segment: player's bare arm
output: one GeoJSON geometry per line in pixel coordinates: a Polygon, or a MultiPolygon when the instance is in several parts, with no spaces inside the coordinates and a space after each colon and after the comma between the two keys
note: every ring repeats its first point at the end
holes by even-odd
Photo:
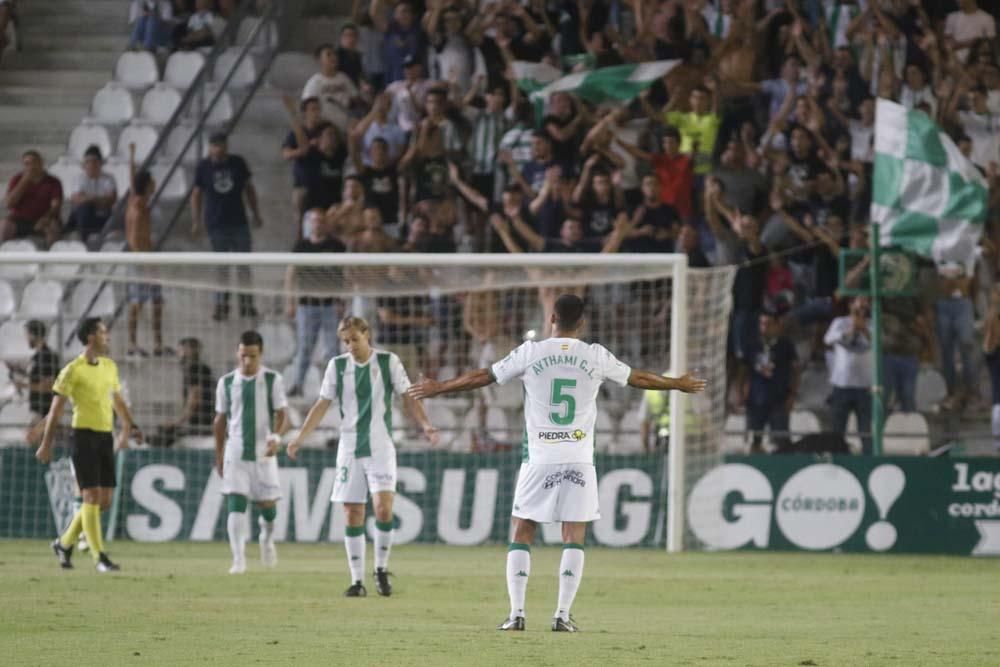
{"type": "Polygon", "coordinates": [[[495,379],[489,368],[484,368],[471,371],[447,381],[439,381],[427,379],[413,385],[407,390],[407,395],[417,401],[443,394],[454,393],[472,390],[484,387],[494,383],[495,379]]]}
{"type": "Polygon", "coordinates": [[[646,371],[632,369],[628,379],[628,385],[641,389],[647,389],[667,391],[675,390],[687,393],[699,393],[705,390],[706,381],[691,374],[687,373],[678,378],[663,376],[646,371]]]}
{"type": "Polygon", "coordinates": [[[288,446],[287,453],[290,459],[295,460],[297,456],[297,453],[303,442],[315,429],[323,419],[332,400],[320,398],[314,403],[298,433],[288,446]]]}
{"type": "Polygon", "coordinates": [[[57,428],[67,401],[66,397],[55,393],[51,404],[49,412],[45,419],[45,425],[41,443],[37,449],[35,455],[37,460],[44,464],[50,463],[51,457],[52,442],[57,428]]]}
{"type": "Polygon", "coordinates": [[[273,432],[269,435],[268,440],[267,456],[273,456],[277,454],[280,449],[282,442],[282,436],[290,429],[290,425],[287,412],[287,409],[283,408],[276,411],[273,432]]]}
{"type": "Polygon", "coordinates": [[[428,419],[422,404],[416,399],[408,395],[404,395],[403,400],[409,414],[412,414],[420,425],[425,436],[432,446],[436,447],[440,441],[440,435],[438,431],[428,419]]]}
{"type": "Polygon", "coordinates": [[[224,453],[227,431],[227,416],[223,413],[217,413],[213,421],[213,433],[215,440],[215,447],[216,469],[221,478],[223,474],[223,469],[224,453]]]}
{"type": "Polygon", "coordinates": [[[127,449],[130,436],[135,432],[136,436],[141,439],[141,435],[135,427],[134,422],[127,404],[119,391],[112,394],[112,404],[115,412],[119,418],[122,424],[119,439],[118,449],[127,449]]]}

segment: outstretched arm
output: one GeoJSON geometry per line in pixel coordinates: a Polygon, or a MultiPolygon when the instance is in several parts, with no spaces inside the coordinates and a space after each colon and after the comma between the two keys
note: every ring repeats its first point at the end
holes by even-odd
{"type": "Polygon", "coordinates": [[[403,400],[407,413],[413,415],[422,428],[423,432],[432,446],[436,447],[440,441],[440,436],[438,431],[429,420],[421,402],[409,395],[404,395],[403,400]]]}
{"type": "Polygon", "coordinates": [[[697,378],[688,373],[679,378],[674,378],[632,368],[628,380],[628,384],[633,387],[644,389],[649,389],[666,391],[675,390],[687,393],[700,393],[705,389],[706,383],[705,379],[697,378]]]}
{"type": "Polygon", "coordinates": [[[430,398],[441,394],[454,393],[472,390],[484,387],[494,383],[495,379],[490,369],[484,368],[471,371],[447,381],[439,381],[427,379],[411,386],[407,391],[407,396],[418,401],[426,398],[430,398]]]}

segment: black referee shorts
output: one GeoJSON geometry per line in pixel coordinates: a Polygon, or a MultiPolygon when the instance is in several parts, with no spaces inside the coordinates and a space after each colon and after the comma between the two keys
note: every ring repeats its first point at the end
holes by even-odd
{"type": "Polygon", "coordinates": [[[82,489],[101,487],[116,487],[114,444],[112,433],[95,431],[87,429],[73,429],[73,444],[71,457],[78,485],[82,489]]]}

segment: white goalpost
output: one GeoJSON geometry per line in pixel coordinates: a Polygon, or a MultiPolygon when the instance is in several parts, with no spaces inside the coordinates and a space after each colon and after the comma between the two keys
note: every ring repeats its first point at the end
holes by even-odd
{"type": "MultiPolygon", "coordinates": [[[[168,459],[183,472],[196,465],[211,441],[203,425],[178,423],[192,380],[190,359],[157,354],[151,312],[155,295],[163,294],[162,346],[178,353],[180,340],[198,341],[198,361],[213,373],[206,387],[235,364],[235,344],[242,330],[257,328],[265,339],[264,363],[284,374],[285,386],[300,389],[292,401],[292,415],[298,424],[317,395],[319,379],[330,352],[339,353],[339,343],[326,337],[330,323],[348,312],[366,317],[372,326],[375,345],[398,352],[412,380],[422,374],[442,378],[494,361],[525,339],[546,337],[551,304],[559,293],[573,290],[587,302],[585,339],[602,344],[632,367],[678,375],[691,370],[708,379],[707,393],[692,398],[672,391],[667,409],[655,407],[638,389],[603,387],[596,436],[599,475],[608,470],[607,493],[602,479],[602,526],[595,526],[597,543],[660,546],[674,552],[698,546],[685,527],[687,494],[694,481],[720,461],[724,415],[726,343],[734,268],[690,269],[684,254],[535,254],[85,253],[0,253],[0,282],[8,284],[16,302],[5,321],[0,311],[0,446],[0,472],[30,465],[16,450],[25,449],[24,428],[31,419],[24,393],[7,389],[31,356],[23,335],[26,321],[41,320],[49,327],[48,344],[65,362],[80,351],[72,333],[83,316],[102,316],[112,328],[111,357],[117,360],[135,417],[154,446],[124,466],[125,475],[151,474],[136,461],[168,459]]],[[[427,401],[428,412],[446,434],[443,452],[429,452],[398,405],[393,406],[393,434],[400,452],[414,462],[409,490],[437,508],[423,508],[419,539],[502,541],[502,516],[509,513],[509,475],[520,455],[520,390],[496,387],[480,393],[427,401]],[[448,488],[466,479],[457,499],[448,488]],[[480,484],[496,490],[484,496],[480,484]]],[[[61,520],[53,490],[64,483],[49,469],[35,506],[13,497],[4,506],[12,516],[0,517],[0,536],[36,536],[61,520]]],[[[202,516],[204,488],[197,493],[179,492],[173,500],[182,510],[177,534],[156,533],[159,539],[210,539],[212,516],[202,516]]],[[[120,491],[118,533],[138,540],[161,524],[141,519],[149,500],[133,484],[120,491]]],[[[326,519],[307,514],[320,505],[298,504],[290,485],[288,531],[298,539],[326,519]]],[[[340,417],[330,413],[311,443],[318,461],[336,444],[340,417]]],[[[319,493],[326,479],[321,466],[303,476],[310,493],[319,493]]],[[[0,476],[0,500],[12,493],[12,482],[0,476]]],[[[204,489],[212,483],[206,470],[204,489]]]]}

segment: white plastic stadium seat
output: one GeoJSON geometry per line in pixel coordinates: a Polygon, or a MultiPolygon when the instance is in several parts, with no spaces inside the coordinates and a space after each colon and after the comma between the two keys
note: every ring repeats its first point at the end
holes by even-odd
{"type": "Polygon", "coordinates": [[[922,455],[927,453],[929,449],[929,431],[926,418],[921,413],[893,413],[887,418],[883,432],[883,454],[888,455],[922,455]]]}
{"type": "Polygon", "coordinates": [[[136,162],[137,166],[147,159],[152,151],[159,137],[159,133],[155,127],[151,125],[136,123],[131,123],[123,129],[119,137],[117,155],[120,160],[127,163],[129,156],[129,147],[133,142],[136,146],[136,162]]]}
{"type": "Polygon", "coordinates": [[[103,170],[114,178],[119,197],[123,197],[131,188],[131,178],[129,166],[127,161],[123,161],[113,156],[106,161],[103,170]]]}
{"type": "Polygon", "coordinates": [[[39,278],[25,285],[18,314],[19,318],[27,320],[34,319],[49,321],[53,320],[59,315],[63,293],[63,288],[62,284],[54,280],[39,278]]]}
{"type": "Polygon", "coordinates": [[[94,96],[91,106],[92,117],[99,123],[109,125],[118,125],[125,124],[135,116],[135,105],[131,94],[128,89],[116,82],[112,81],[104,85],[94,96]]]}
{"type": "MultiPolygon", "coordinates": [[[[223,91],[219,98],[206,119],[208,125],[218,126],[228,122],[234,117],[234,108],[231,95],[227,91],[223,91]]],[[[216,93],[219,89],[213,85],[206,85],[204,88],[204,104],[207,106],[215,97],[216,93]]]]}
{"type": "MultiPolygon", "coordinates": [[[[180,155],[188,139],[195,131],[197,126],[189,120],[178,124],[169,135],[164,146],[165,156],[171,159],[180,155]]],[[[195,163],[207,153],[208,141],[206,137],[202,143],[202,155],[198,155],[198,143],[196,138],[190,144],[183,156],[183,164],[190,165],[195,163]]]]}
{"type": "MultiPolygon", "coordinates": [[[[319,369],[313,365],[309,365],[302,387],[303,397],[311,401],[316,399],[319,395],[322,379],[319,369]]],[[[285,381],[285,387],[286,391],[290,388],[295,376],[295,362],[294,360],[283,370],[283,377],[285,381]]]]}
{"type": "Polygon", "coordinates": [[[186,91],[205,64],[205,58],[201,53],[193,52],[174,52],[167,61],[163,80],[173,87],[182,90],[186,91]]]}
{"type": "Polygon", "coordinates": [[[47,168],[48,172],[59,180],[62,185],[64,200],[68,200],[77,186],[79,180],[83,175],[83,168],[79,163],[68,156],[60,156],[58,160],[47,168]]]}
{"type": "Polygon", "coordinates": [[[274,367],[283,368],[292,362],[297,349],[297,341],[295,331],[290,323],[283,321],[267,321],[260,324],[257,330],[263,338],[265,348],[268,352],[269,363],[274,367]]]}
{"type": "Polygon", "coordinates": [[[159,78],[157,63],[153,54],[143,51],[129,51],[122,54],[117,60],[114,75],[116,80],[129,89],[140,90],[147,88],[155,84],[159,78]]]}
{"type": "Polygon", "coordinates": [[[746,430],[746,421],[744,415],[736,414],[729,414],[726,419],[723,438],[723,453],[746,453],[747,449],[746,430]]]}
{"type": "MultiPolygon", "coordinates": [[[[239,64],[226,88],[242,89],[253,85],[257,77],[257,71],[252,56],[248,53],[239,64]]],[[[214,81],[221,85],[229,71],[233,68],[240,55],[240,49],[232,48],[220,54],[217,59],[214,68],[214,81]]]]}
{"type": "Polygon", "coordinates": [[[112,144],[109,132],[104,126],[94,123],[85,120],[71,131],[67,152],[70,157],[78,161],[82,161],[84,153],[89,146],[96,145],[104,156],[110,155],[112,151],[112,144]]]}
{"type": "Polygon", "coordinates": [[[0,321],[6,320],[14,315],[16,308],[17,302],[13,287],[9,282],[0,280],[0,321]]]}
{"type": "Polygon", "coordinates": [[[0,360],[12,364],[25,364],[34,353],[28,344],[24,330],[25,322],[21,320],[9,320],[0,325],[0,338],[4,343],[0,348],[0,360]]]}
{"type": "Polygon", "coordinates": [[[114,315],[115,305],[114,290],[111,284],[105,285],[95,302],[93,297],[102,283],[95,280],[82,280],[73,291],[70,301],[70,318],[75,322],[86,312],[88,316],[106,318],[114,315]]]}
{"type": "Polygon", "coordinates": [[[9,427],[26,426],[30,424],[32,416],[28,403],[25,401],[17,401],[6,404],[0,411],[0,426],[9,427]]]}
{"type": "Polygon", "coordinates": [[[145,93],[141,104],[140,117],[145,121],[163,126],[168,122],[182,102],[182,95],[178,90],[165,83],[159,83],[145,93]]]}
{"type": "MultiPolygon", "coordinates": [[[[45,264],[43,270],[44,275],[49,278],[65,280],[73,278],[79,271],[80,267],[76,264],[45,264]]],[[[83,242],[74,240],[60,240],[52,244],[49,249],[50,252],[77,253],[87,253],[87,247],[83,242]]]]}
{"type": "MultiPolygon", "coordinates": [[[[38,264],[13,264],[5,265],[0,262],[0,279],[17,280],[27,280],[33,277],[38,271],[38,264]]],[[[0,244],[0,253],[16,253],[20,254],[37,253],[38,251],[35,245],[32,241],[25,239],[13,239],[0,244]]]]}
{"type": "Polygon", "coordinates": [[[176,200],[185,198],[188,194],[188,180],[186,170],[181,166],[176,169],[168,182],[166,182],[166,177],[169,170],[169,164],[162,163],[158,163],[153,165],[151,172],[154,179],[160,192],[160,198],[164,200],[176,200]]]}
{"type": "Polygon", "coordinates": [[[70,333],[77,323],[78,319],[74,318],[67,318],[63,320],[63,328],[58,327],[53,324],[49,329],[47,337],[47,343],[50,348],[57,353],[64,362],[73,359],[83,352],[83,346],[75,334],[71,336],[70,333]]]}
{"type": "Polygon", "coordinates": [[[17,394],[17,389],[11,380],[9,370],[6,365],[0,363],[0,405],[8,402],[14,399],[17,394]]]}
{"type": "Polygon", "coordinates": [[[919,370],[916,387],[916,407],[918,411],[923,412],[932,411],[947,395],[947,385],[942,375],[936,368],[924,367],[919,370]]]}

